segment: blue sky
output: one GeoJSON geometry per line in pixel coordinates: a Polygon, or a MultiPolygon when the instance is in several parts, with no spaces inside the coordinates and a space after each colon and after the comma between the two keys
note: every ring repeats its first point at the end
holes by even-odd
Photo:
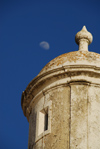
{"type": "Polygon", "coordinates": [[[0,3],[0,89],[1,93],[0,103],[0,149],[27,149],[28,143],[28,130],[29,125],[26,118],[23,114],[21,107],[21,96],[22,92],[33,78],[34,78],[47,63],[54,58],[64,53],[72,51],[77,51],[78,47],[75,42],[75,35],[85,24],[89,32],[90,31],[93,35],[93,43],[89,46],[89,50],[95,52],[100,53],[99,43],[100,43],[100,0],[83,0],[85,1],[77,0],[41,0],[34,0],[30,1],[24,0],[1,0],[0,3]],[[49,48],[45,48],[39,44],[44,41],[45,41],[49,44],[49,48]]]}

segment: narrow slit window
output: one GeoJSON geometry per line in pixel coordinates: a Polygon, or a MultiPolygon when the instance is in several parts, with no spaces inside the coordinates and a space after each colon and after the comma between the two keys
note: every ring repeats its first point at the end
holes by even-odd
{"type": "Polygon", "coordinates": [[[48,130],[48,109],[44,109],[40,111],[39,114],[39,124],[38,131],[38,135],[42,134],[44,131],[48,130]]]}
{"type": "Polygon", "coordinates": [[[47,130],[48,130],[48,113],[46,113],[45,116],[45,124],[44,131],[47,130]]]}

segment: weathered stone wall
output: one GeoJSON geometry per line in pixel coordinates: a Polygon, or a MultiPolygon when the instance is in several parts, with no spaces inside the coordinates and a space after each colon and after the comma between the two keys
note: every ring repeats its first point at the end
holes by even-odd
{"type": "Polygon", "coordinates": [[[71,85],[71,124],[70,141],[70,148],[75,149],[73,148],[78,149],[99,149],[100,147],[100,86],[96,86],[92,84],[93,85],[79,85],[73,84],[75,85],[71,85]]]}
{"type": "Polygon", "coordinates": [[[44,148],[47,149],[51,149],[49,148],[56,149],[64,149],[69,148],[69,129],[70,107],[70,87],[60,87],[56,89],[55,89],[48,93],[49,94],[48,98],[45,99],[50,100],[52,100],[52,111],[51,128],[51,134],[50,134],[46,136],[45,135],[43,140],[44,144],[44,148]]]}
{"type": "Polygon", "coordinates": [[[44,97],[41,98],[36,104],[33,108],[32,112],[30,116],[29,125],[29,149],[43,149],[41,148],[48,149],[62,149],[60,148],[64,149],[69,148],[69,133],[70,109],[70,87],[66,86],[68,87],[59,87],[52,90],[46,93],[45,93],[44,97]],[[39,108],[39,107],[44,105],[44,101],[46,103],[50,102],[48,101],[52,101],[52,107],[51,124],[51,133],[48,134],[43,137],[37,141],[35,143],[36,131],[36,120],[37,112],[39,108]]]}
{"type": "Polygon", "coordinates": [[[71,114],[70,112],[71,116],[71,122],[70,126],[71,124],[70,139],[70,148],[73,149],[87,149],[87,143],[88,139],[87,141],[88,134],[87,131],[88,133],[88,116],[87,118],[88,112],[88,85],[83,84],[83,86],[81,82],[79,83],[81,84],[72,84],[71,87],[71,114]]]}
{"type": "Polygon", "coordinates": [[[88,148],[90,149],[95,149],[93,148],[98,149],[100,148],[100,86],[98,87],[94,86],[90,86],[92,87],[89,87],[88,96],[88,148]]]}
{"type": "Polygon", "coordinates": [[[100,134],[100,90],[99,86],[91,85],[87,83],[83,82],[79,82],[77,83],[72,83],[68,85],[70,86],[62,86],[50,90],[45,93],[44,96],[37,100],[37,102],[35,103],[30,116],[29,125],[29,149],[70,149],[68,148],[75,149],[99,149],[100,147],[100,140],[99,142],[100,134]],[[36,140],[36,135],[37,131],[36,127],[37,123],[37,112],[40,107],[41,110],[45,104],[50,102],[51,101],[52,102],[52,106],[51,113],[52,111],[51,118],[51,132],[46,135],[45,136],[44,133],[40,139],[36,140]]]}

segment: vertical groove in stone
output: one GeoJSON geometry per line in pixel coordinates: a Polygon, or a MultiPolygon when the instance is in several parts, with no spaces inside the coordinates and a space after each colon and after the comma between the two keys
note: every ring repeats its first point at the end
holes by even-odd
{"type": "MultiPolygon", "coordinates": [[[[88,108],[89,102],[89,93],[87,91],[87,149],[88,149],[88,118],[89,106],[88,108]]],[[[88,85],[88,89],[89,91],[89,87],[88,85]]]]}
{"type": "Polygon", "coordinates": [[[70,89],[70,95],[69,102],[70,104],[69,109],[70,107],[69,112],[70,116],[69,117],[69,149],[70,149],[70,142],[71,130],[71,85],[69,85],[70,89]]]}

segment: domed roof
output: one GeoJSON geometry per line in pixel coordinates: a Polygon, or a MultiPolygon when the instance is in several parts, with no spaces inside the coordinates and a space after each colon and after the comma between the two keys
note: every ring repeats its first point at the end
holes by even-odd
{"type": "Polygon", "coordinates": [[[79,50],[77,51],[75,51],[63,54],[57,57],[52,60],[40,71],[39,75],[40,75],[47,72],[51,70],[58,69],[58,68],[70,65],[80,65],[78,64],[85,65],[90,65],[100,67],[100,54],[95,53],[93,52],[89,52],[88,49],[88,45],[92,42],[93,38],[91,33],[87,31],[86,27],[84,26],[81,31],[76,34],[75,39],[76,42],[79,46],[79,50]]]}
{"type": "Polygon", "coordinates": [[[86,65],[91,65],[95,66],[100,67],[100,54],[94,53],[95,52],[83,51],[73,51],[75,52],[71,52],[63,54],[57,57],[52,60],[40,71],[39,75],[49,71],[55,69],[65,66],[72,65],[79,65],[77,64],[86,65]]]}

